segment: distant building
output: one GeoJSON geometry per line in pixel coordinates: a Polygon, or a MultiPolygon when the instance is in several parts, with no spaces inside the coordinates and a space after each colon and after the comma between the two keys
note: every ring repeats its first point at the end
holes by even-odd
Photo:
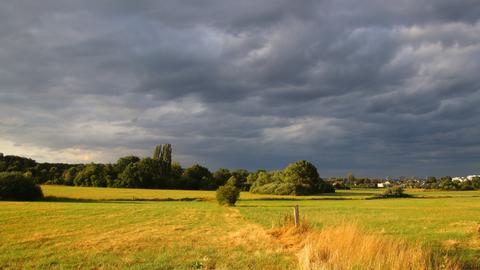
{"type": "Polygon", "coordinates": [[[386,188],[391,187],[391,183],[388,181],[386,181],[382,183],[377,183],[377,187],[380,188],[386,188]]]}
{"type": "Polygon", "coordinates": [[[476,177],[480,177],[480,175],[469,175],[465,177],[454,177],[453,176],[452,181],[456,181],[463,182],[468,180],[471,181],[476,177]]]}

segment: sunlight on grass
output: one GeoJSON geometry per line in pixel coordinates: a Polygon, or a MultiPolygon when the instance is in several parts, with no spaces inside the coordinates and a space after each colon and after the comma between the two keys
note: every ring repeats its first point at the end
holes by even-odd
{"type": "Polygon", "coordinates": [[[480,223],[480,207],[479,192],[427,192],[411,190],[407,192],[421,198],[368,200],[382,190],[347,190],[331,194],[298,197],[250,194],[243,192],[235,208],[220,207],[214,199],[215,191],[158,190],[98,188],[56,186],[42,186],[45,195],[64,199],[39,202],[0,202],[0,269],[75,269],[79,268],[124,269],[183,269],[202,268],[231,269],[293,269],[297,263],[294,255],[276,245],[265,232],[283,216],[291,212],[294,205],[299,205],[301,216],[307,218],[315,228],[333,227],[347,223],[356,223],[368,233],[385,236],[414,243],[419,242],[432,249],[445,249],[452,258],[458,258],[472,267],[479,265],[480,251],[478,227],[480,223]],[[168,199],[177,200],[189,198],[203,201],[154,201],[168,199]]]}

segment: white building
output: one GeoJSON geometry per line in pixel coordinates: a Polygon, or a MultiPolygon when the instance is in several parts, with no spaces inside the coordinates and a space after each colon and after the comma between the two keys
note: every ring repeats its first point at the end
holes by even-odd
{"type": "Polygon", "coordinates": [[[454,177],[453,176],[452,181],[457,181],[462,182],[466,180],[468,180],[464,177],[454,177]]]}
{"type": "Polygon", "coordinates": [[[454,177],[453,176],[452,181],[458,181],[463,182],[468,180],[470,181],[474,179],[472,178],[479,177],[480,177],[480,175],[469,175],[465,177],[454,177]]]}
{"type": "Polygon", "coordinates": [[[388,181],[381,183],[377,183],[377,187],[380,188],[386,188],[391,187],[391,183],[388,181]]]}

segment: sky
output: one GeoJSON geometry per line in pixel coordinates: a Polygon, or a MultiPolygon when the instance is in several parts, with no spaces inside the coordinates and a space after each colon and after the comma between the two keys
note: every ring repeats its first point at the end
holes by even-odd
{"type": "Polygon", "coordinates": [[[465,175],[480,172],[480,5],[478,0],[363,0],[297,0],[189,0],[134,1],[126,0],[6,0],[0,2],[0,152],[29,157],[42,162],[113,162],[126,155],[150,156],[156,144],[172,143],[173,157],[185,167],[197,162],[213,170],[218,168],[279,169],[296,160],[307,159],[316,165],[321,176],[343,176],[352,171],[357,176],[390,176],[465,175]]]}

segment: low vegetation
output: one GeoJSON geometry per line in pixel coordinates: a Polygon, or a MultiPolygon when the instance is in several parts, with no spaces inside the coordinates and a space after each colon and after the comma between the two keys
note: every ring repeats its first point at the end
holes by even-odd
{"type": "Polygon", "coordinates": [[[394,186],[396,187],[391,187],[386,189],[382,194],[381,197],[386,198],[401,198],[410,197],[410,195],[406,194],[403,188],[398,186],[394,186]]]}
{"type": "Polygon", "coordinates": [[[219,204],[222,205],[234,206],[240,195],[240,190],[235,186],[236,180],[236,179],[233,175],[227,182],[225,185],[219,187],[216,192],[216,198],[219,204]]]}
{"type": "Polygon", "coordinates": [[[390,269],[407,270],[430,269],[434,270],[441,269],[462,269],[459,263],[447,257],[440,256],[419,244],[414,244],[376,234],[366,233],[353,224],[343,224],[339,226],[317,229],[308,229],[304,226],[297,228],[292,225],[273,230],[272,234],[282,243],[293,249],[297,256],[299,270],[347,269],[362,269],[377,270],[390,269]]]}
{"type": "Polygon", "coordinates": [[[433,270],[442,269],[454,270],[461,269],[461,264],[456,260],[439,253],[444,251],[434,251],[418,242],[414,243],[361,230],[357,224],[351,222],[320,228],[315,228],[304,218],[298,226],[294,225],[292,215],[286,215],[281,219],[280,226],[271,229],[269,233],[277,243],[296,255],[297,259],[298,269],[303,270],[348,269],[359,269],[378,270],[389,269],[406,270],[429,269],[433,270]]]}

